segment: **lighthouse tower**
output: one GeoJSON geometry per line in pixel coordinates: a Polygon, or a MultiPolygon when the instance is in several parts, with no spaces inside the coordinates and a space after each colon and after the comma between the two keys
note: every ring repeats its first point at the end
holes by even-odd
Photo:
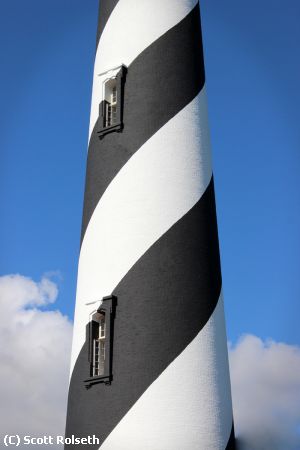
{"type": "MultiPolygon", "coordinates": [[[[81,245],[80,254],[66,432],[66,437],[86,438],[95,435],[100,441],[89,445],[88,449],[115,450],[217,450],[234,449],[233,420],[222,294],[222,287],[208,125],[199,8],[198,0],[101,0],[93,85],[81,245]]],[[[70,443],[66,449],[76,449],[78,445],[70,443]]]]}

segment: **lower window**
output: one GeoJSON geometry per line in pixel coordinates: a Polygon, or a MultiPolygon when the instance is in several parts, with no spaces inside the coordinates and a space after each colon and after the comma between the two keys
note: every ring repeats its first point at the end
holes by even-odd
{"type": "Polygon", "coordinates": [[[89,357],[87,363],[90,369],[90,376],[84,382],[87,388],[88,388],[97,383],[111,384],[112,378],[112,369],[113,341],[114,321],[116,302],[116,296],[109,296],[103,298],[102,302],[98,309],[91,315],[91,319],[87,328],[87,339],[89,346],[89,357]]]}

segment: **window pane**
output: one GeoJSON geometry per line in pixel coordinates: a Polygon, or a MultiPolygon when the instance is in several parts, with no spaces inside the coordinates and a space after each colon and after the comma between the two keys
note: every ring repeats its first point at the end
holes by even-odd
{"type": "Polygon", "coordinates": [[[104,99],[106,103],[105,114],[105,127],[108,127],[116,124],[117,122],[117,114],[116,116],[117,108],[117,92],[116,79],[114,78],[107,81],[106,80],[105,87],[105,94],[104,99]]]}
{"type": "Polygon", "coordinates": [[[98,314],[93,319],[98,321],[98,329],[96,334],[93,340],[93,349],[92,376],[99,376],[104,375],[105,371],[105,331],[106,327],[105,318],[105,314],[96,313],[98,314]]]}

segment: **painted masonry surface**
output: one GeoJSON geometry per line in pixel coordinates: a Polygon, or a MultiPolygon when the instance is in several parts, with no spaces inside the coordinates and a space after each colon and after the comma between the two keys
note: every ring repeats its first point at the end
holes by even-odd
{"type": "MultiPolygon", "coordinates": [[[[89,449],[114,450],[217,450],[234,449],[234,437],[231,398],[213,181],[211,164],[199,6],[197,0],[102,0],[100,6],[91,111],[86,181],[79,266],[66,432],[66,436],[86,437],[96,435],[101,445],[89,445],[89,449]]],[[[78,448],[71,444],[66,449],[78,448]]]]}

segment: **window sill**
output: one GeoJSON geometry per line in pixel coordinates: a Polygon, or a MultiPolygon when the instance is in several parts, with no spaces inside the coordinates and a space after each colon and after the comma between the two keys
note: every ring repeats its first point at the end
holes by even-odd
{"type": "Polygon", "coordinates": [[[114,131],[121,131],[123,127],[122,123],[119,123],[112,126],[103,128],[99,131],[96,132],[101,140],[104,136],[104,135],[110,133],[114,131]]]}
{"type": "Polygon", "coordinates": [[[88,378],[85,381],[84,379],[85,387],[88,389],[94,385],[94,384],[103,383],[107,385],[110,385],[111,383],[111,376],[105,375],[101,375],[103,376],[96,376],[88,378]]]}

